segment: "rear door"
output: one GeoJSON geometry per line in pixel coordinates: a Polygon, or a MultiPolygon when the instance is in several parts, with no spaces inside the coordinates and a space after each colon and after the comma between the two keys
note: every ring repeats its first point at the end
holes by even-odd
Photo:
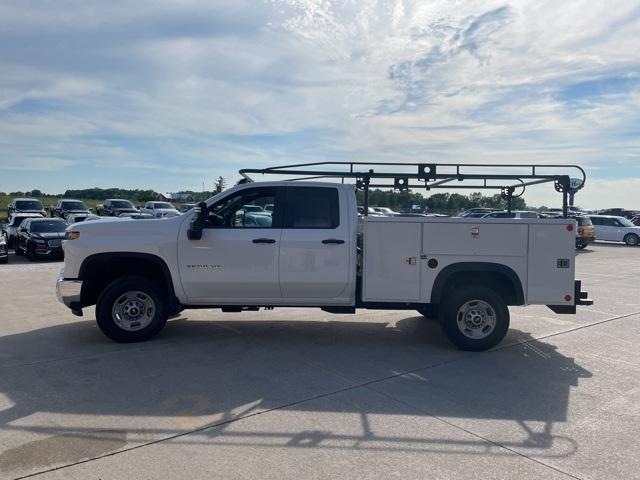
{"type": "Polygon", "coordinates": [[[348,213],[346,192],[338,188],[322,186],[288,186],[282,189],[285,196],[284,211],[284,222],[281,236],[279,261],[280,287],[283,299],[333,299],[343,295],[349,285],[351,262],[355,261],[351,253],[356,249],[350,234],[350,219],[348,213]]]}

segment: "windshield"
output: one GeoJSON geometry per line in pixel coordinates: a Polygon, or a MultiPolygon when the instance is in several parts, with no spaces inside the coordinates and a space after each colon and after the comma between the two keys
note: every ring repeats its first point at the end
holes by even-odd
{"type": "Polygon", "coordinates": [[[61,208],[65,210],[86,210],[87,208],[83,202],[79,201],[65,201],[61,203],[61,208]]]}
{"type": "Polygon", "coordinates": [[[111,202],[111,206],[115,208],[134,208],[132,203],[128,201],[124,200],[119,200],[117,201],[113,201],[111,202]]]}
{"type": "Polygon", "coordinates": [[[43,233],[60,232],[64,232],[67,226],[64,221],[56,220],[47,220],[43,221],[32,221],[30,228],[32,232],[43,233]]]}
{"type": "Polygon", "coordinates": [[[11,224],[12,226],[17,227],[26,219],[29,218],[34,218],[32,217],[24,217],[20,216],[18,217],[13,217],[13,220],[11,224]]]}
{"type": "Polygon", "coordinates": [[[173,209],[173,207],[170,203],[166,202],[157,202],[153,203],[153,208],[158,209],[173,209]]]}
{"type": "Polygon", "coordinates": [[[20,201],[16,201],[15,203],[16,209],[21,210],[42,210],[43,206],[40,201],[36,200],[22,200],[20,201]]]}
{"type": "Polygon", "coordinates": [[[617,219],[623,226],[628,227],[635,227],[635,225],[629,220],[623,217],[618,217],[617,219]]]}

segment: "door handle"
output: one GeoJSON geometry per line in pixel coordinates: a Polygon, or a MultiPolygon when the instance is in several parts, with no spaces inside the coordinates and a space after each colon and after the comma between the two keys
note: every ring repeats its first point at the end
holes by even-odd
{"type": "Polygon", "coordinates": [[[263,238],[252,239],[252,243],[257,244],[262,243],[267,244],[271,244],[276,243],[276,240],[275,239],[263,238]]]}
{"type": "Polygon", "coordinates": [[[326,239],[321,241],[324,244],[344,244],[345,242],[344,240],[338,239],[326,239]]]}

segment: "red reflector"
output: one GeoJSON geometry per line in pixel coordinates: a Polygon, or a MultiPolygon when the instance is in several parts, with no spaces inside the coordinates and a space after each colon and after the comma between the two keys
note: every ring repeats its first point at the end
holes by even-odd
{"type": "Polygon", "coordinates": [[[572,300],[572,296],[568,294],[563,298],[567,301],[567,302],[572,300]]]}
{"type": "Polygon", "coordinates": [[[574,228],[573,225],[567,225],[566,229],[570,232],[573,231],[574,228]]]}

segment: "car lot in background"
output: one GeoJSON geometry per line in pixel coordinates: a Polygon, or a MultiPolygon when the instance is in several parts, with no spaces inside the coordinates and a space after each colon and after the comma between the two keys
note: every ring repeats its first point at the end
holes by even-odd
{"type": "Polygon", "coordinates": [[[181,204],[179,210],[182,213],[184,213],[191,209],[195,207],[197,205],[194,203],[183,203],[185,204],[181,204]]]}
{"type": "Polygon", "coordinates": [[[76,223],[82,222],[93,216],[99,218],[97,215],[95,215],[88,213],[71,213],[66,216],[65,220],[68,225],[70,225],[76,223]]]}
{"type": "Polygon", "coordinates": [[[374,206],[372,207],[371,207],[374,211],[380,214],[388,216],[395,216],[399,214],[399,212],[394,211],[388,207],[384,207],[374,206]]]}
{"type": "Polygon", "coordinates": [[[18,230],[18,234],[15,243],[15,251],[17,255],[25,255],[30,260],[34,260],[40,258],[59,258],[63,257],[62,241],[65,237],[65,232],[67,225],[63,219],[53,218],[30,218],[23,221],[18,230]]]}
{"type": "Polygon", "coordinates": [[[123,213],[139,213],[139,211],[129,200],[121,199],[106,199],[103,204],[96,205],[96,211],[97,215],[102,216],[118,216],[123,213]]]}
{"type": "Polygon", "coordinates": [[[6,238],[4,234],[0,234],[0,264],[4,264],[8,263],[9,249],[7,243],[6,238]]]}
{"type": "Polygon", "coordinates": [[[38,199],[28,198],[16,198],[11,201],[7,207],[7,211],[9,216],[13,213],[19,212],[24,213],[37,213],[46,216],[46,211],[42,203],[38,199]]]}
{"type": "Polygon", "coordinates": [[[150,219],[157,218],[152,215],[148,213],[140,212],[128,212],[124,213],[120,213],[117,217],[120,218],[131,218],[137,220],[146,219],[150,219]]]}
{"type": "Polygon", "coordinates": [[[514,210],[510,212],[506,211],[496,211],[486,214],[481,218],[510,218],[521,219],[528,218],[540,218],[541,216],[538,212],[532,211],[524,211],[514,210]]]}
{"type": "Polygon", "coordinates": [[[16,478],[37,474],[46,479],[253,478],[336,478],[347,477],[428,479],[630,479],[639,477],[640,458],[637,454],[640,415],[638,366],[640,362],[640,300],[637,294],[638,252],[623,245],[596,243],[577,253],[575,268],[597,304],[571,317],[554,314],[545,307],[511,308],[511,332],[500,347],[477,356],[451,349],[436,322],[414,312],[365,310],[353,315],[338,315],[305,308],[225,313],[211,309],[186,310],[170,321],[155,343],[115,344],[102,337],[91,308],[79,319],[57,302],[51,291],[61,264],[46,261],[29,264],[25,258],[10,255],[9,265],[0,265],[2,320],[0,324],[0,419],[0,478],[16,478]]]}
{"type": "Polygon", "coordinates": [[[457,217],[466,217],[472,214],[481,214],[485,215],[491,213],[495,211],[499,211],[499,209],[491,208],[483,208],[480,207],[476,208],[471,208],[459,213],[457,217]]]}
{"type": "Polygon", "coordinates": [[[640,244],[640,227],[635,225],[625,217],[604,215],[588,215],[595,229],[595,235],[597,240],[617,242],[623,242],[630,246],[636,246],[640,244]]]}
{"type": "Polygon", "coordinates": [[[595,229],[589,217],[584,215],[580,215],[573,217],[570,217],[577,221],[576,222],[578,226],[576,236],[576,249],[583,249],[591,243],[596,239],[595,233],[595,229]]]}
{"type": "Polygon", "coordinates": [[[8,221],[3,228],[2,232],[7,239],[7,243],[9,248],[13,248],[18,234],[18,230],[22,222],[29,218],[43,218],[43,215],[36,213],[12,213],[8,221]]]}
{"type": "Polygon", "coordinates": [[[143,208],[140,209],[140,213],[145,213],[150,214],[157,218],[163,218],[161,217],[180,215],[180,212],[174,208],[174,207],[171,203],[167,202],[150,201],[145,204],[143,208]]]}
{"type": "Polygon", "coordinates": [[[69,199],[59,199],[50,209],[51,217],[59,217],[65,219],[67,215],[72,214],[91,214],[90,210],[83,202],[79,200],[69,199]]]}

